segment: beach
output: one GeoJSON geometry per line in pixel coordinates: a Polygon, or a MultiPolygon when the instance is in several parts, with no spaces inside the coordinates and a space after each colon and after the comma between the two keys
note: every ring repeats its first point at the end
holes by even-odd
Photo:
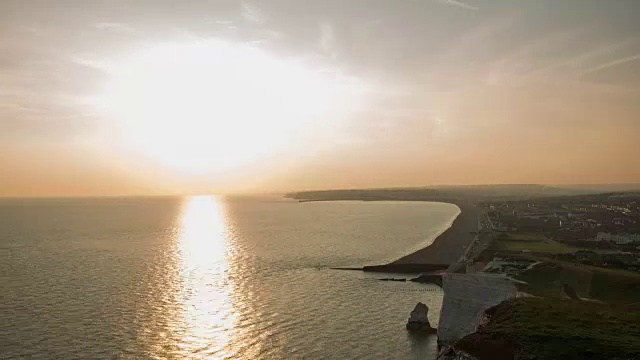
{"type": "Polygon", "coordinates": [[[450,227],[441,234],[429,245],[390,263],[382,265],[365,266],[361,270],[373,272],[402,273],[416,273],[438,271],[448,269],[450,265],[458,261],[477,235],[478,228],[477,215],[478,211],[475,205],[469,202],[440,201],[454,204],[459,207],[460,211],[459,215],[455,218],[450,227]]]}
{"type": "MultiPolygon", "coordinates": [[[[301,201],[328,201],[349,200],[372,201],[416,201],[450,203],[457,206],[460,210],[459,215],[455,218],[450,227],[441,234],[429,245],[421,249],[387,264],[366,266],[357,270],[396,273],[417,273],[444,270],[463,256],[468,246],[472,243],[478,232],[478,209],[474,202],[478,200],[471,197],[451,196],[432,189],[407,190],[401,189],[379,189],[377,190],[334,190],[301,192],[286,195],[287,197],[301,201]]],[[[357,268],[350,268],[347,270],[354,270],[357,268]]]]}
{"type": "Polygon", "coordinates": [[[453,222],[451,226],[438,236],[431,245],[403,257],[391,263],[400,265],[405,264],[450,264],[456,262],[464,253],[469,244],[472,242],[478,231],[476,206],[469,204],[459,203],[454,205],[460,207],[460,213],[453,222]]]}
{"type": "MultiPolygon", "coordinates": [[[[444,270],[461,258],[470,244],[474,241],[478,231],[478,210],[473,198],[466,198],[459,196],[449,196],[430,189],[413,190],[393,189],[381,189],[377,190],[336,190],[303,192],[288,194],[287,197],[301,201],[327,201],[350,200],[373,201],[418,201],[447,203],[455,205],[460,209],[459,215],[455,218],[450,227],[441,234],[429,245],[421,249],[387,264],[367,266],[357,269],[367,271],[397,273],[417,273],[444,270]]],[[[354,267],[347,270],[355,270],[354,267]]]]}

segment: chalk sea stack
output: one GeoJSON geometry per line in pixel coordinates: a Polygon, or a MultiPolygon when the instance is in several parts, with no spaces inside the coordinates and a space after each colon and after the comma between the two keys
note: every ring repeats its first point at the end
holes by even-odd
{"type": "Polygon", "coordinates": [[[420,302],[419,302],[411,313],[406,326],[407,330],[412,332],[421,333],[434,334],[438,331],[430,325],[428,318],[428,313],[429,309],[428,306],[420,302]]]}

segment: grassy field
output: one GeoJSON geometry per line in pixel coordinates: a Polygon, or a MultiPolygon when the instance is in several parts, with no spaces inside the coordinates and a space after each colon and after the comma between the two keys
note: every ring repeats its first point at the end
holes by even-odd
{"type": "Polygon", "coordinates": [[[519,286],[522,291],[538,296],[558,299],[563,297],[563,285],[566,284],[574,288],[579,296],[585,298],[590,297],[591,293],[592,273],[585,269],[563,266],[547,262],[539,265],[519,275],[516,279],[525,281],[528,284],[519,286]]]}
{"type": "Polygon", "coordinates": [[[504,233],[504,239],[510,241],[533,241],[537,242],[542,241],[546,241],[549,239],[542,234],[536,233],[522,232],[510,233],[504,233]]]}
{"type": "Polygon", "coordinates": [[[571,253],[582,249],[554,242],[537,233],[506,233],[497,236],[492,242],[490,246],[477,257],[478,261],[488,262],[495,257],[521,257],[542,262],[533,268],[518,275],[517,279],[527,283],[519,286],[520,290],[537,296],[549,298],[561,299],[565,297],[563,289],[565,284],[574,289],[580,298],[593,299],[611,304],[628,304],[640,302],[640,273],[622,270],[602,268],[555,259],[552,254],[571,253]]]}
{"type": "Polygon", "coordinates": [[[591,291],[590,295],[595,298],[610,303],[635,303],[640,302],[640,274],[621,270],[605,269],[599,269],[593,272],[593,276],[591,284],[591,291]]]}
{"type": "Polygon", "coordinates": [[[570,253],[579,250],[575,248],[551,241],[541,234],[533,233],[506,233],[497,236],[493,241],[490,247],[490,250],[501,252],[505,252],[520,253],[524,252],[541,253],[570,253]]]}
{"type": "Polygon", "coordinates": [[[595,303],[537,298],[519,298],[501,304],[490,310],[491,318],[489,323],[478,331],[462,339],[456,346],[481,359],[567,359],[609,359],[613,360],[632,359],[640,359],[640,313],[595,303]]]}
{"type": "Polygon", "coordinates": [[[496,251],[511,252],[515,252],[519,253],[523,252],[544,253],[571,253],[576,251],[576,249],[558,243],[540,242],[536,241],[522,242],[515,242],[498,240],[493,243],[490,248],[496,251]]]}
{"type": "Polygon", "coordinates": [[[612,304],[628,304],[640,302],[640,273],[613,269],[607,269],[532,256],[531,258],[545,262],[521,274],[517,278],[528,283],[521,286],[521,290],[540,297],[563,298],[562,286],[566,284],[574,288],[580,297],[594,299],[612,304]]]}

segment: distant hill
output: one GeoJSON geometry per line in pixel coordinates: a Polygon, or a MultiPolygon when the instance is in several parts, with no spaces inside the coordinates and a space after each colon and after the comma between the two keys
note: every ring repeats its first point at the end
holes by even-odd
{"type": "Polygon", "coordinates": [[[462,201],[466,200],[505,199],[518,199],[580,195],[599,193],[603,191],[568,187],[561,187],[533,184],[505,184],[503,185],[475,185],[453,186],[436,186],[412,188],[351,189],[310,191],[305,191],[286,194],[287,197],[304,201],[335,200],[363,200],[367,201],[384,200],[444,201],[458,200],[462,201]]]}
{"type": "Polygon", "coordinates": [[[611,193],[618,193],[640,191],[640,184],[584,185],[550,185],[528,184],[502,184],[498,185],[481,185],[431,186],[408,188],[351,189],[307,191],[303,191],[287,194],[286,197],[294,199],[311,201],[326,200],[412,200],[421,201],[480,200],[500,200],[523,199],[546,197],[554,197],[611,193]]]}
{"type": "Polygon", "coordinates": [[[561,189],[566,189],[578,191],[582,191],[590,193],[619,192],[635,192],[640,191],[640,183],[627,183],[623,184],[585,184],[563,185],[553,185],[553,187],[561,189]]]}
{"type": "Polygon", "coordinates": [[[591,192],[592,190],[568,187],[560,187],[547,185],[533,184],[498,184],[494,185],[475,185],[453,186],[439,186],[431,188],[442,190],[484,197],[504,196],[509,197],[520,197],[557,196],[583,194],[591,192]]]}

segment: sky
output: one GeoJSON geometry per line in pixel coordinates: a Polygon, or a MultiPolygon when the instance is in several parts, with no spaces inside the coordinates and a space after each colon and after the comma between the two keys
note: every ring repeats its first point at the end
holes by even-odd
{"type": "Polygon", "coordinates": [[[640,2],[636,0],[349,0],[172,1],[162,0],[2,0],[0,8],[0,196],[69,196],[260,192],[274,192],[313,189],[415,186],[454,184],[543,183],[547,184],[640,183],[640,2]]]}

